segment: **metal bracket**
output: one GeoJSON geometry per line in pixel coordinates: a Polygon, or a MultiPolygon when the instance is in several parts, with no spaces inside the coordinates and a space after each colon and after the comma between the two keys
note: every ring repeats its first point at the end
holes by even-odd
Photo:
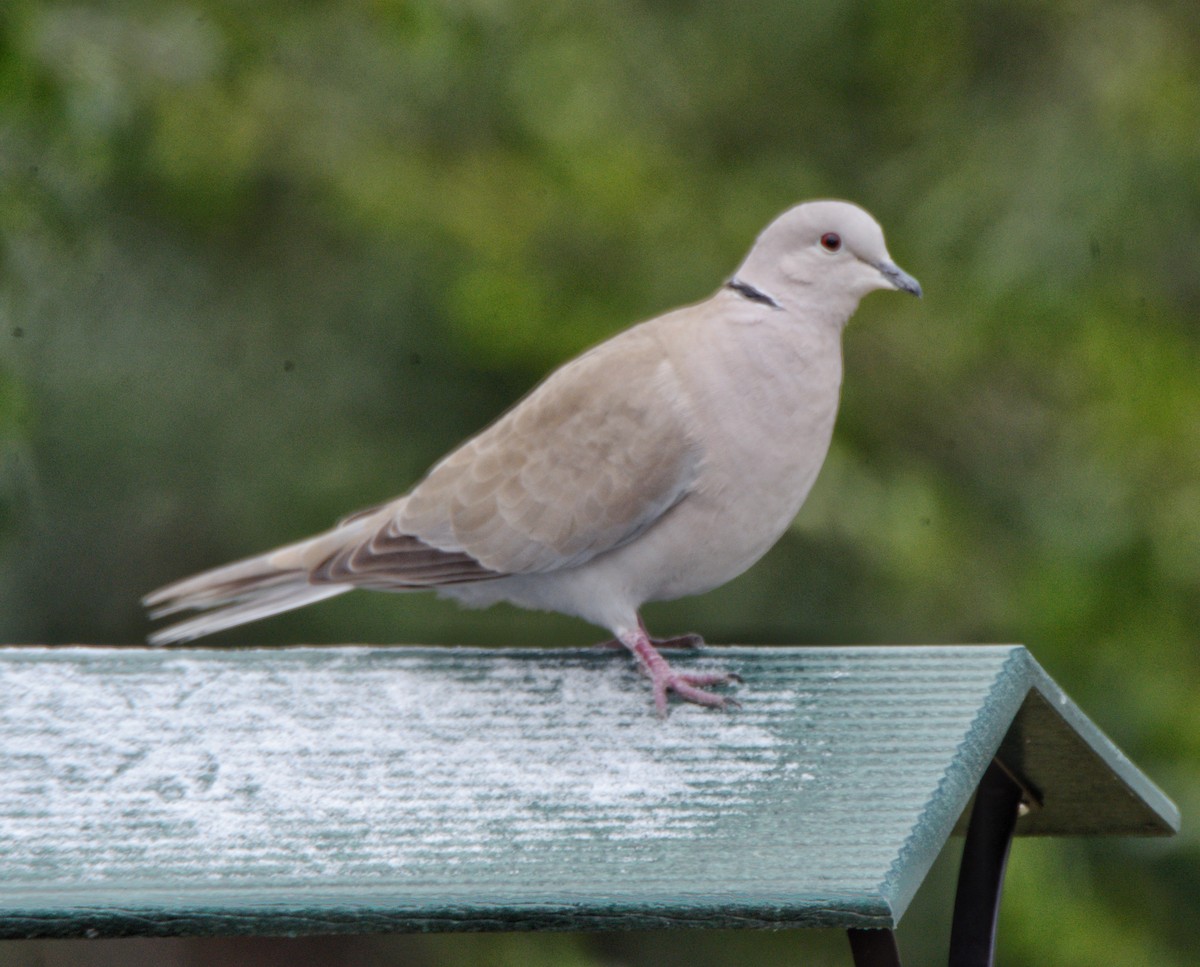
{"type": "Polygon", "coordinates": [[[997,918],[1007,859],[1017,819],[1023,807],[1030,808],[1026,791],[998,761],[993,760],[980,780],[962,854],[950,939],[949,967],[989,967],[993,964],[997,918]]]}
{"type": "MultiPolygon", "coordinates": [[[[998,760],[993,760],[978,784],[962,856],[950,940],[949,967],[992,967],[998,909],[1008,854],[1018,816],[1040,804],[998,760]]],[[[902,967],[894,932],[886,929],[849,929],[847,933],[856,967],[902,967]]]]}
{"type": "Polygon", "coordinates": [[[885,929],[864,929],[852,928],[847,930],[855,967],[901,967],[900,955],[893,930],[885,929]]]}

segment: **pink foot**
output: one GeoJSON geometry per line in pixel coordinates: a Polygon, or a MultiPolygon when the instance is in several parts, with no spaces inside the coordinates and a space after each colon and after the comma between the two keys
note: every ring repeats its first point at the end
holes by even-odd
{"type": "Polygon", "coordinates": [[[717,708],[740,707],[736,699],[707,691],[701,686],[707,686],[740,682],[742,678],[732,673],[713,673],[701,674],[676,672],[667,664],[664,674],[651,673],[655,704],[659,714],[665,716],[668,703],[668,692],[673,692],[683,700],[704,706],[717,708]]]}
{"type": "MultiPolygon", "coordinates": [[[[643,670],[651,679],[655,704],[660,716],[665,716],[668,704],[668,692],[673,692],[684,700],[707,707],[724,708],[739,705],[734,699],[704,690],[709,686],[738,682],[742,679],[735,674],[720,672],[699,673],[677,672],[657,650],[639,621],[639,629],[621,635],[619,640],[635,654],[643,670]]],[[[691,639],[699,636],[684,636],[691,639]]],[[[671,639],[672,644],[679,639],[671,639]]]]}

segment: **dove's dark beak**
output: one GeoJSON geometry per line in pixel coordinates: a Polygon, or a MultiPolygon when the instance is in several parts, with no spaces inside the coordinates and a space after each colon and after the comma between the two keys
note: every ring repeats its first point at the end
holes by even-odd
{"type": "Polygon", "coordinates": [[[921,286],[917,280],[890,261],[883,261],[876,266],[881,273],[896,289],[907,292],[921,299],[922,295],[921,286]]]}

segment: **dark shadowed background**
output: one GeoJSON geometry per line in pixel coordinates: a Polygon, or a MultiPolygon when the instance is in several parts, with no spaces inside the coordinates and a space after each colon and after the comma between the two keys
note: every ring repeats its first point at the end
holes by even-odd
{"type": "MultiPolygon", "coordinates": [[[[846,333],[846,388],[833,450],[809,503],[780,545],[750,573],[709,596],[647,609],[657,632],[698,630],[714,642],[1024,642],[1085,710],[1183,807],[1185,832],[1173,841],[1019,842],[1002,913],[1000,965],[1191,965],[1200,946],[1200,845],[1191,820],[1200,804],[1200,29],[1194,1],[880,0],[876,3],[488,0],[5,2],[0,8],[0,641],[133,643],[148,631],[137,598],[164,581],[299,537],[405,489],[445,450],[486,423],[561,360],[630,323],[712,292],[775,213],[807,197],[857,200],[884,224],[893,256],[925,285],[925,300],[870,296],[846,333]]],[[[247,941],[0,942],[0,965],[382,964],[587,967],[848,962],[841,937],[684,933],[247,941]]],[[[224,635],[228,643],[364,641],[583,644],[603,635],[578,621],[503,608],[472,614],[431,598],[357,594],[224,635]]],[[[915,964],[941,958],[954,862],[949,855],[900,931],[915,964]]]]}

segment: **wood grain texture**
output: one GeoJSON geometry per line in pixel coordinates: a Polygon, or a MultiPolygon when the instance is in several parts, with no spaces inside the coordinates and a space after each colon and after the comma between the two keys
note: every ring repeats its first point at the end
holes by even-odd
{"type": "Polygon", "coordinates": [[[350,646],[288,649],[0,648],[0,937],[323,933],[360,931],[590,929],[662,927],[895,926],[995,753],[1042,802],[1017,832],[1169,834],[1178,827],[1178,811],[1070,702],[1020,646],[853,648],[718,648],[672,657],[682,669],[727,668],[743,675],[742,710],[728,714],[681,704],[659,722],[624,655],[606,652],[350,646]]]}

